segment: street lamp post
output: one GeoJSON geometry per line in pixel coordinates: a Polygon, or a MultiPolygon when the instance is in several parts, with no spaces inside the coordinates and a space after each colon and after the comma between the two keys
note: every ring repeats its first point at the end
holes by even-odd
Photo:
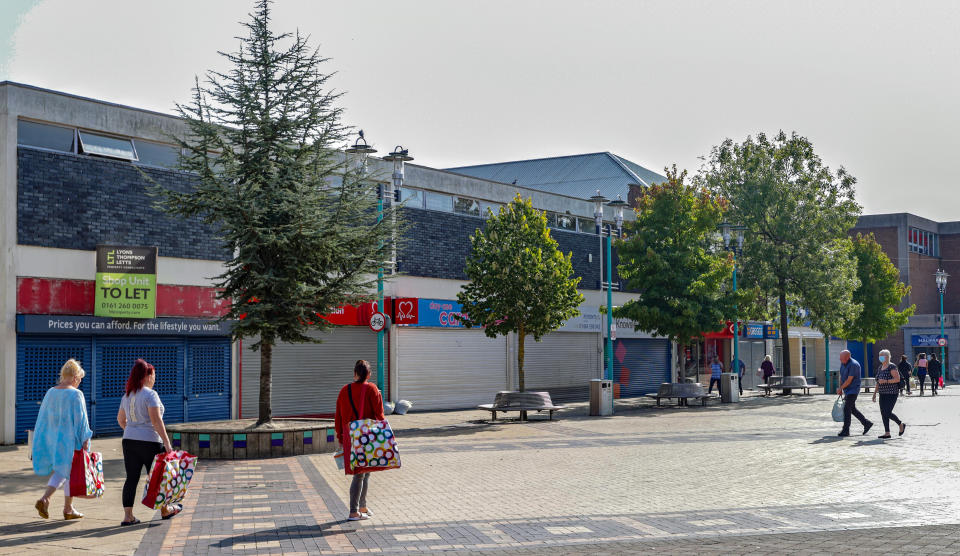
{"type": "MultiPolygon", "coordinates": [[[[347,153],[355,158],[356,164],[355,168],[361,180],[366,173],[368,156],[377,151],[366,142],[363,130],[359,130],[357,139],[354,144],[346,149],[347,153]]],[[[376,382],[379,389],[383,392],[383,360],[384,356],[383,329],[377,333],[377,375],[376,382]]],[[[382,262],[378,268],[378,279],[377,283],[378,293],[378,312],[383,310],[383,267],[382,262]]],[[[383,197],[380,186],[378,184],[377,209],[377,223],[383,222],[383,197]]]]}
{"type": "MultiPolygon", "coordinates": [[[[600,281],[599,286],[602,294],[604,282],[603,278],[604,274],[604,268],[603,263],[605,247],[602,227],[603,223],[603,206],[610,201],[597,190],[595,195],[590,198],[594,205],[594,213],[596,232],[600,240],[600,281]]],[[[607,337],[607,344],[608,360],[612,360],[612,341],[609,336],[612,319],[611,309],[612,301],[608,294],[607,312],[608,316],[607,337]]],[[[605,379],[612,380],[612,364],[604,371],[603,376],[605,379]]]]}
{"type": "MultiPolygon", "coordinates": [[[[381,195],[378,204],[378,222],[382,221],[383,204],[381,199],[385,196],[389,200],[390,208],[394,209],[403,185],[404,175],[404,162],[414,160],[406,149],[399,145],[390,153],[382,158],[385,161],[393,163],[392,181],[387,184],[385,195],[381,195]]],[[[384,341],[385,329],[377,332],[377,384],[382,393],[385,387],[384,366],[384,341]]],[[[391,247],[390,274],[394,275],[396,271],[397,256],[396,249],[396,212],[391,209],[391,247]]],[[[384,307],[383,270],[382,265],[378,273],[378,310],[383,311],[384,307]]]]}
{"type": "MultiPolygon", "coordinates": [[[[734,265],[732,276],[734,295],[737,291],[737,268],[738,256],[742,254],[743,247],[745,226],[739,225],[734,225],[728,222],[724,221],[719,226],[722,236],[725,249],[733,253],[734,265]],[[735,242],[731,244],[732,235],[735,235],[735,242]]],[[[735,374],[739,377],[740,370],[739,365],[740,360],[739,355],[739,317],[738,304],[733,307],[735,312],[734,319],[734,350],[732,366],[735,374]]]]}
{"type": "MultiPolygon", "coordinates": [[[[608,381],[613,379],[613,368],[614,364],[613,344],[612,289],[612,231],[611,226],[607,224],[606,252],[607,260],[606,268],[607,268],[607,377],[608,381]]],[[[614,211],[614,220],[617,227],[617,236],[622,238],[622,231],[624,207],[627,205],[618,194],[618,199],[608,202],[607,206],[611,207],[614,211]]]]}
{"type": "MultiPolygon", "coordinates": [[[[949,274],[939,268],[935,274],[936,282],[940,300],[940,324],[941,331],[940,338],[945,340],[944,329],[944,303],[943,301],[949,274]]],[[[940,349],[941,353],[940,362],[942,367],[941,376],[946,377],[946,372],[947,370],[945,358],[945,345],[941,344],[940,349]]]]}

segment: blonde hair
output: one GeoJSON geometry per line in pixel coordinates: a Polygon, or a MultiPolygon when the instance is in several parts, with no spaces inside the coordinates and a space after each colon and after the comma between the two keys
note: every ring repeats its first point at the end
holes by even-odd
{"type": "Polygon", "coordinates": [[[766,355],[764,359],[765,361],[772,362],[771,356],[770,355],[766,355]]]}
{"type": "Polygon", "coordinates": [[[85,371],[76,360],[71,358],[66,361],[62,367],[60,372],[61,380],[74,379],[82,379],[85,375],[85,371]]]}
{"type": "Polygon", "coordinates": [[[878,356],[881,356],[886,355],[887,359],[886,358],[886,362],[891,362],[891,354],[889,350],[885,349],[884,349],[879,352],[878,356]]]}

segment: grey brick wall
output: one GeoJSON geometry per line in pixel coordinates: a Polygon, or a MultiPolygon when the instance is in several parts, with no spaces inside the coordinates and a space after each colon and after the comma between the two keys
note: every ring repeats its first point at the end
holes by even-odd
{"type": "MultiPolygon", "coordinates": [[[[452,279],[467,279],[464,271],[465,261],[470,249],[469,237],[479,228],[483,228],[486,222],[479,218],[452,213],[408,208],[403,210],[403,217],[408,228],[400,254],[400,272],[408,275],[452,279]]],[[[585,289],[599,289],[599,259],[600,243],[597,236],[551,229],[551,235],[564,253],[571,252],[575,274],[582,278],[580,288],[585,289]],[[590,254],[594,262],[589,262],[590,254]]],[[[618,262],[615,255],[614,263],[618,262]]]]}
{"type": "MultiPolygon", "coordinates": [[[[155,200],[146,193],[150,184],[131,163],[76,155],[43,151],[20,147],[18,151],[18,244],[74,249],[93,250],[98,243],[109,243],[158,246],[160,256],[213,260],[226,260],[228,255],[210,227],[195,218],[187,220],[171,217],[152,207],[155,200]]],[[[184,173],[170,170],[142,168],[145,173],[162,186],[182,191],[190,187],[190,176],[184,173]]]]}

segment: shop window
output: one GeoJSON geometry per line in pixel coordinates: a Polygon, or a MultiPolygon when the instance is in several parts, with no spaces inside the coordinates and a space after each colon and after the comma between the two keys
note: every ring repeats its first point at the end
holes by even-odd
{"type": "Polygon", "coordinates": [[[439,193],[429,192],[425,192],[425,208],[428,209],[449,212],[453,211],[453,196],[439,193]]]}
{"type": "Polygon", "coordinates": [[[499,214],[500,208],[504,206],[498,203],[493,203],[484,201],[480,201],[480,215],[485,218],[489,217],[490,211],[495,216],[499,214]]]}
{"type": "Polygon", "coordinates": [[[568,213],[566,214],[557,214],[551,215],[555,218],[554,227],[559,229],[571,231],[576,231],[577,222],[575,217],[568,213]]]}
{"type": "Polygon", "coordinates": [[[131,161],[138,161],[137,154],[131,139],[113,137],[84,131],[78,131],[80,152],[86,154],[131,161]]]}
{"type": "Polygon", "coordinates": [[[908,250],[914,253],[936,257],[940,256],[939,236],[935,233],[910,227],[908,230],[908,250]]]}
{"type": "Polygon", "coordinates": [[[473,216],[479,216],[481,215],[479,202],[473,199],[457,197],[455,200],[454,207],[455,212],[473,216]]]}
{"type": "Polygon", "coordinates": [[[595,220],[587,218],[577,218],[578,227],[578,231],[582,233],[586,233],[595,234],[596,230],[595,220]]]}
{"type": "Polygon", "coordinates": [[[156,166],[166,168],[177,168],[179,164],[179,148],[170,145],[139,140],[135,140],[136,153],[139,159],[139,163],[147,165],[156,166]]]}
{"type": "Polygon", "coordinates": [[[414,208],[424,208],[424,192],[421,190],[403,187],[400,191],[401,196],[400,198],[404,206],[414,208]]]}
{"type": "Polygon", "coordinates": [[[28,121],[19,119],[17,129],[17,145],[41,148],[70,153],[74,152],[75,129],[71,128],[28,121]]]}

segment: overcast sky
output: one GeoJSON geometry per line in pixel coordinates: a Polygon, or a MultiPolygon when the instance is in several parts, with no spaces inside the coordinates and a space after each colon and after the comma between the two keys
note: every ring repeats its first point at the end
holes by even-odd
{"type": "MultiPolygon", "coordinates": [[[[857,195],[866,213],[909,211],[936,220],[960,220],[960,189],[954,168],[960,149],[960,1],[742,1],[428,0],[348,2],[277,0],[274,29],[308,32],[337,73],[334,85],[345,92],[346,123],[363,127],[370,142],[384,152],[399,143],[409,148],[419,164],[442,167],[609,150],[657,171],[672,162],[694,171],[712,146],[729,137],[739,140],[761,131],[793,130],[810,138],[828,166],[844,166],[858,178],[857,195]]],[[[0,78],[165,112],[188,98],[194,75],[224,66],[216,50],[232,50],[252,1],[234,0],[41,0],[0,1],[0,78]]]]}

